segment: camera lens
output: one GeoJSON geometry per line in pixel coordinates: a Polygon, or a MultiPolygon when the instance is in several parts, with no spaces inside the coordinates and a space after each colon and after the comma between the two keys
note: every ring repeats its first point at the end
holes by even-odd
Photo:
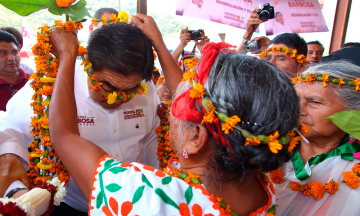
{"type": "Polygon", "coordinates": [[[247,51],[256,49],[256,44],[254,42],[250,42],[246,47],[246,49],[247,51]]]}
{"type": "Polygon", "coordinates": [[[263,10],[259,15],[259,19],[265,21],[267,21],[269,19],[270,15],[270,14],[267,10],[263,10]]]}

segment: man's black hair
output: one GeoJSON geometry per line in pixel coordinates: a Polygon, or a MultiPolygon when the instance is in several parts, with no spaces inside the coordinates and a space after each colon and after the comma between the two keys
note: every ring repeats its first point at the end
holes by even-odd
{"type": "Polygon", "coordinates": [[[22,46],[23,42],[23,38],[21,34],[18,30],[13,27],[1,27],[0,30],[2,30],[7,32],[15,36],[15,37],[18,42],[18,44],[21,44],[22,46]]]}
{"type": "Polygon", "coordinates": [[[280,44],[280,43],[284,44],[288,47],[297,50],[297,54],[302,54],[306,56],[307,54],[307,45],[305,40],[296,33],[284,33],[277,35],[275,38],[270,41],[267,47],[268,47],[272,44],[280,44]]]}
{"type": "Polygon", "coordinates": [[[104,13],[108,13],[115,14],[117,17],[119,12],[116,9],[112,8],[101,8],[99,9],[95,12],[94,17],[97,19],[101,19],[101,17],[104,13]]]}
{"type": "Polygon", "coordinates": [[[0,30],[0,42],[4,42],[2,41],[8,42],[12,42],[18,47],[19,44],[14,35],[11,34],[3,30],[0,30]]]}
{"type": "Polygon", "coordinates": [[[342,48],[351,47],[360,47],[360,43],[356,42],[349,42],[344,44],[341,46],[341,50],[342,48]]]}
{"type": "Polygon", "coordinates": [[[325,49],[324,46],[319,42],[321,41],[315,40],[315,41],[311,41],[307,43],[307,45],[311,44],[315,44],[320,45],[323,49],[323,53],[325,49]]]}
{"type": "Polygon", "coordinates": [[[127,76],[137,74],[142,75],[143,79],[151,80],[154,63],[152,44],[145,34],[142,33],[140,29],[129,24],[125,23],[118,23],[116,24],[112,23],[110,24],[101,26],[101,27],[94,30],[90,36],[87,49],[88,53],[88,58],[92,65],[92,72],[100,72],[105,69],[127,76]]]}

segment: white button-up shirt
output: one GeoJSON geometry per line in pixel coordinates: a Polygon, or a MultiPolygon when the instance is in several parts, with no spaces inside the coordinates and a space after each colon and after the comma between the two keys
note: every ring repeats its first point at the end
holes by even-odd
{"type": "MultiPolygon", "coordinates": [[[[146,83],[148,90],[147,95],[136,95],[133,100],[123,104],[118,109],[104,109],[90,98],[86,72],[82,71],[82,67],[77,67],[75,74],[75,94],[77,109],[77,118],[78,126],[81,137],[89,140],[97,145],[110,155],[122,161],[129,162],[139,161],[156,168],[159,164],[156,153],[158,143],[155,129],[159,124],[160,120],[156,114],[157,107],[159,100],[154,86],[151,81],[146,83]]],[[[34,92],[30,86],[30,81],[7,103],[7,112],[0,112],[0,154],[11,153],[18,155],[25,164],[29,162],[28,157],[28,146],[32,139],[31,131],[30,118],[35,115],[30,105],[32,96],[34,92]]],[[[88,202],[71,178],[65,199],[65,202],[72,207],[84,212],[88,211],[88,202]]]]}

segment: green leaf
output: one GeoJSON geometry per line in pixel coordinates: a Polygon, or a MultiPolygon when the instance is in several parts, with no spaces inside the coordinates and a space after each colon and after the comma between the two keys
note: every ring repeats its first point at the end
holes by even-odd
{"type": "Polygon", "coordinates": [[[123,172],[127,170],[126,168],[118,167],[114,167],[108,170],[114,174],[118,174],[119,172],[123,172]]]}
{"type": "Polygon", "coordinates": [[[185,192],[185,197],[186,203],[188,206],[191,201],[193,197],[193,193],[192,188],[190,185],[187,190],[185,192]]]}
{"type": "Polygon", "coordinates": [[[159,188],[157,188],[156,190],[155,188],[155,192],[163,201],[163,202],[174,207],[179,210],[179,206],[169,197],[168,197],[164,191],[159,188]]]}
{"type": "Polygon", "coordinates": [[[352,110],[348,111],[344,111],[336,113],[328,117],[325,117],[329,119],[341,129],[347,133],[353,136],[357,139],[360,139],[360,111],[356,110],[352,110]]]}
{"type": "Polygon", "coordinates": [[[99,209],[103,202],[104,196],[103,190],[102,192],[101,190],[96,199],[96,208],[99,209]]]}
{"type": "Polygon", "coordinates": [[[170,176],[166,176],[168,177],[164,177],[162,180],[162,184],[164,185],[168,184],[172,181],[172,177],[170,176]]]}
{"type": "Polygon", "coordinates": [[[1,4],[5,7],[21,16],[26,16],[37,11],[48,7],[50,3],[51,0],[0,0],[0,4],[1,4]]]}
{"type": "Polygon", "coordinates": [[[111,160],[107,160],[104,165],[105,168],[103,169],[105,169],[110,166],[113,161],[114,163],[114,159],[109,159],[111,160]]]}
{"type": "Polygon", "coordinates": [[[52,13],[56,15],[60,15],[64,14],[69,15],[72,21],[80,21],[86,17],[91,17],[91,16],[88,11],[90,9],[86,8],[86,4],[87,4],[85,0],[81,0],[67,8],[64,8],[58,7],[55,0],[51,0],[50,6],[48,10],[52,13]]]}
{"type": "Polygon", "coordinates": [[[150,188],[153,188],[152,184],[151,184],[144,174],[142,174],[142,181],[147,184],[150,188]]]}
{"type": "Polygon", "coordinates": [[[122,187],[115,183],[112,183],[110,184],[105,187],[108,191],[112,192],[116,192],[120,190],[122,187]]]}
{"type": "Polygon", "coordinates": [[[145,186],[142,186],[138,188],[135,192],[134,196],[132,200],[132,204],[134,205],[137,201],[139,201],[143,194],[143,193],[145,186]]]}

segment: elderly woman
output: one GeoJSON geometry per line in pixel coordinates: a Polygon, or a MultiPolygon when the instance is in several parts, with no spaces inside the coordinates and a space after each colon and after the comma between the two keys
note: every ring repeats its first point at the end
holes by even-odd
{"type": "MultiPolygon", "coordinates": [[[[165,172],[137,163],[129,163],[117,161],[91,142],[79,136],[76,121],[76,108],[73,91],[74,87],[74,66],[61,59],[68,58],[70,48],[77,45],[77,39],[74,34],[55,29],[51,36],[51,42],[60,54],[60,65],[51,103],[50,118],[50,128],[53,145],[65,165],[85,196],[89,198],[90,215],[260,215],[275,214],[275,200],[272,184],[262,171],[269,171],[277,168],[289,160],[290,156],[286,147],[291,144],[291,131],[298,126],[298,101],[295,90],[286,75],[269,63],[244,55],[232,53],[229,45],[222,43],[211,43],[204,47],[203,58],[195,75],[187,74],[189,79],[181,83],[177,89],[171,113],[170,143],[179,160],[170,164],[165,172]]],[[[151,18],[137,15],[131,19],[144,31],[144,25],[156,25],[151,18]]],[[[148,34],[157,52],[164,50],[162,38],[148,34]]],[[[169,57],[162,53],[160,59],[169,57]]]]}
{"type": "Polygon", "coordinates": [[[360,67],[345,61],[340,61],[316,65],[311,67],[294,82],[301,81],[294,87],[300,99],[300,121],[310,127],[310,132],[305,135],[309,143],[302,141],[292,154],[291,162],[286,163],[283,167],[284,178],[280,183],[275,185],[278,207],[277,212],[281,215],[360,215],[360,208],[358,204],[360,196],[359,180],[357,174],[360,160],[352,155],[360,150],[360,144],[343,131],[330,120],[326,118],[338,112],[348,110],[360,110],[360,93],[351,81],[357,81],[360,76],[360,67]]]}

